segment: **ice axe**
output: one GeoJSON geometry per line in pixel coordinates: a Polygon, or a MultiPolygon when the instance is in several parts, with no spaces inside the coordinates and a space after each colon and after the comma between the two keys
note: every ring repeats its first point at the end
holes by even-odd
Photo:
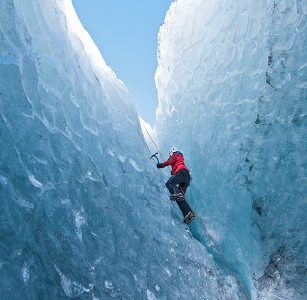
{"type": "Polygon", "coordinates": [[[150,158],[151,160],[154,156],[157,160],[157,164],[159,164],[159,160],[157,156],[158,152],[157,152],[151,156],[150,158]]]}

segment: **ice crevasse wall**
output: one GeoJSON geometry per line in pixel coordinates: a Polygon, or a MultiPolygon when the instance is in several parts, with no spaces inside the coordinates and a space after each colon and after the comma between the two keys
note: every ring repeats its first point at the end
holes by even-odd
{"type": "Polygon", "coordinates": [[[166,177],[158,171],[149,158],[136,111],[125,86],[106,65],[91,40],[78,21],[70,1],[53,0],[2,0],[0,4],[0,250],[0,299],[186,299],[187,295],[194,299],[239,299],[241,294],[233,277],[221,273],[212,256],[200,242],[193,241],[182,226],[182,216],[176,204],[170,203],[164,184],[166,177]]]}
{"type": "MultiPolygon", "coordinates": [[[[253,299],[307,299],[307,270],[306,266],[307,244],[306,219],[307,173],[306,129],[307,115],[306,95],[307,83],[307,42],[306,37],[307,1],[277,1],[273,0],[247,1],[216,0],[212,1],[198,0],[185,1],[178,0],[173,2],[158,35],[158,68],[156,74],[156,82],[159,98],[155,131],[162,152],[166,152],[170,146],[177,146],[182,151],[191,170],[193,179],[188,195],[227,260],[236,273],[241,274],[244,284],[249,287],[253,299]]],[[[219,261],[218,255],[200,223],[193,222],[193,232],[219,261]]]]}

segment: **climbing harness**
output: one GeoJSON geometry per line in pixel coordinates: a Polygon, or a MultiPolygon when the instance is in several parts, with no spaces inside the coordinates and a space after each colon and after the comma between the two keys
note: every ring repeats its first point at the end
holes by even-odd
{"type": "MultiPolygon", "coordinates": [[[[209,233],[203,222],[192,205],[190,201],[186,195],[183,191],[181,187],[180,188],[184,196],[188,201],[191,207],[200,221],[205,230],[215,246],[217,250],[222,257],[227,266],[232,274],[236,280],[239,286],[245,295],[248,300],[250,300],[249,299],[246,293],[242,287],[239,281],[228,264],[226,260],[213,239],[209,233]]],[[[145,137],[144,138],[145,143],[149,152],[151,156],[150,159],[153,159],[154,163],[155,162],[153,158],[154,157],[159,161],[157,155],[159,153],[164,162],[165,161],[163,157],[158,148],[154,142],[145,126],[142,127],[145,128],[145,129],[148,135],[155,146],[158,152],[153,155],[151,155],[149,148],[146,142],[145,137]]],[[[190,236],[192,237],[190,233],[189,231],[190,236]]],[[[160,171],[162,172],[161,168],[160,171]]]]}

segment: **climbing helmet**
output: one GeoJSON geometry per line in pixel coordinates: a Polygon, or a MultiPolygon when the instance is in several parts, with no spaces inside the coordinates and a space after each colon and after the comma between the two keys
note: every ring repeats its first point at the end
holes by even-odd
{"type": "Polygon", "coordinates": [[[179,152],[181,151],[177,148],[176,147],[172,147],[169,151],[169,156],[172,156],[174,153],[179,152]]]}

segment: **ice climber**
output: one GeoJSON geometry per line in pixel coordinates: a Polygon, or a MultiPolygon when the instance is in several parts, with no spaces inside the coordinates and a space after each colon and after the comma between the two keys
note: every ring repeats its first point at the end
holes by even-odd
{"type": "Polygon", "coordinates": [[[178,205],[184,216],[184,223],[189,224],[195,217],[193,212],[185,200],[184,196],[189,185],[190,181],[190,175],[189,171],[185,165],[183,156],[179,149],[173,146],[169,151],[169,156],[170,156],[168,160],[162,163],[157,163],[157,168],[163,168],[170,165],[172,166],[171,176],[172,175],[166,183],[166,187],[167,187],[170,193],[170,198],[172,201],[176,201],[178,205]]]}

